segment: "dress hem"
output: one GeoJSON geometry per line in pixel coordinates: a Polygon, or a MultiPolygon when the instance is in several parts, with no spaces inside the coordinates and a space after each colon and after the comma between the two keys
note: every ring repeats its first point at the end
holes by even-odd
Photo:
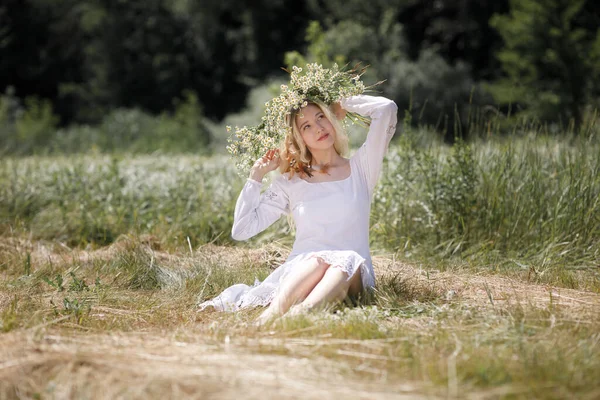
{"type": "Polygon", "coordinates": [[[365,259],[356,252],[349,250],[327,250],[321,251],[302,253],[287,261],[270,274],[263,282],[257,280],[253,286],[242,284],[234,285],[226,289],[217,297],[199,304],[199,312],[211,306],[220,311],[237,311],[244,308],[269,305],[276,296],[281,285],[288,275],[294,271],[298,264],[312,257],[320,257],[332,267],[342,269],[347,275],[349,281],[359,269],[361,273],[361,279],[364,292],[373,287],[375,283],[372,268],[367,264],[365,259]]]}

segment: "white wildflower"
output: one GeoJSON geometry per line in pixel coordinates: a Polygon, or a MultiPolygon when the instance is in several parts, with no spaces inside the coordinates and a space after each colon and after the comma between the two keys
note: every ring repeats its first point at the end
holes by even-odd
{"type": "MultiPolygon", "coordinates": [[[[265,103],[265,112],[261,119],[261,124],[253,127],[235,127],[235,133],[228,138],[230,145],[226,146],[229,153],[237,158],[236,164],[241,175],[245,175],[256,159],[263,155],[269,150],[279,145],[291,129],[286,123],[286,116],[290,115],[290,110],[297,110],[307,106],[309,101],[320,101],[327,104],[339,101],[343,98],[364,93],[366,88],[355,71],[341,71],[336,63],[328,70],[318,63],[306,64],[304,73],[302,67],[292,66],[289,85],[280,85],[281,91],[280,95],[265,103]]],[[[227,131],[231,132],[231,127],[227,126],[227,131]]]]}

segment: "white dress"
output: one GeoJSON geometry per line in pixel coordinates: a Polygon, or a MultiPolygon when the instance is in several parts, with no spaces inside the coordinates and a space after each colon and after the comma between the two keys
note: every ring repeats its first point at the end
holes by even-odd
{"type": "Polygon", "coordinates": [[[295,175],[290,180],[288,174],[278,175],[261,195],[261,183],[251,179],[247,180],[236,203],[232,236],[236,240],[246,240],[263,231],[281,217],[291,213],[296,227],[296,236],[292,250],[285,262],[275,270],[262,282],[256,281],[254,285],[236,284],[224,290],[218,297],[200,304],[200,310],[210,306],[222,311],[234,311],[247,307],[268,305],[275,296],[280,285],[288,274],[310,256],[319,256],[334,268],[340,268],[347,273],[349,280],[360,268],[363,288],[368,289],[374,287],[375,281],[369,247],[369,222],[371,201],[389,143],[396,130],[397,116],[397,105],[392,101],[383,97],[361,95],[343,99],[340,103],[345,110],[358,113],[371,118],[370,128],[365,142],[350,159],[351,176],[343,180],[315,183],[308,182],[295,175]]]}

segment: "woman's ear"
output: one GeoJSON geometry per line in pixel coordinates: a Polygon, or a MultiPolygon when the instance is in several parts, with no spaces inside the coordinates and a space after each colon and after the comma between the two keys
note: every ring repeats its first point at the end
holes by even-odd
{"type": "Polygon", "coordinates": [[[346,110],[344,110],[341,106],[339,102],[335,102],[330,105],[330,108],[333,113],[337,119],[341,121],[345,118],[346,114],[346,110]]]}

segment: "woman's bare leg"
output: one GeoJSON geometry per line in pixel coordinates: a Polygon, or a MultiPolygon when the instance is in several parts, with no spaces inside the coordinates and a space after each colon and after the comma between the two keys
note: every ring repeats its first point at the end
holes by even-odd
{"type": "Polygon", "coordinates": [[[329,266],[320,257],[310,257],[302,265],[297,266],[295,271],[282,282],[278,295],[273,300],[269,306],[258,318],[257,323],[263,324],[273,317],[281,315],[288,311],[291,306],[304,300],[308,295],[322,279],[326,272],[329,266]]]}
{"type": "Polygon", "coordinates": [[[298,310],[317,309],[344,300],[347,295],[355,296],[362,291],[361,269],[359,269],[348,281],[348,274],[339,268],[331,267],[326,270],[323,277],[306,298],[302,302],[298,307],[298,310]]]}

